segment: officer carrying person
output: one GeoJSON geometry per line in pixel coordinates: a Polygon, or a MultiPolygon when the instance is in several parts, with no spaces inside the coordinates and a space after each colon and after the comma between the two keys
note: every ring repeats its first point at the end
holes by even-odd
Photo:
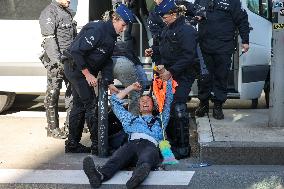
{"type": "Polygon", "coordinates": [[[236,31],[240,34],[242,41],[242,53],[248,52],[249,46],[249,29],[248,16],[245,10],[241,6],[241,2],[238,0],[195,0],[195,7],[204,7],[207,16],[199,16],[199,42],[203,57],[209,73],[208,77],[200,79],[198,85],[199,89],[198,96],[200,103],[195,113],[197,117],[202,117],[209,112],[209,102],[210,98],[214,102],[213,113],[213,117],[216,119],[224,119],[224,115],[221,107],[227,98],[227,86],[229,70],[232,61],[231,59],[234,52],[237,38],[236,31]]]}
{"type": "Polygon", "coordinates": [[[61,87],[62,89],[62,82],[64,81],[67,89],[65,95],[65,106],[67,109],[67,115],[65,125],[65,127],[68,127],[69,116],[72,104],[72,98],[70,84],[66,78],[64,74],[64,67],[61,59],[63,51],[67,49],[70,45],[76,35],[76,24],[68,8],[71,0],[53,0],[41,13],[39,20],[40,25],[41,29],[41,33],[44,39],[42,45],[44,49],[44,53],[40,58],[42,62],[47,70],[47,85],[46,96],[44,102],[45,107],[46,111],[47,123],[47,136],[50,137],[62,139],[67,137],[65,132],[61,131],[59,127],[58,103],[60,92],[61,87]]]}
{"type": "Polygon", "coordinates": [[[65,53],[66,56],[73,61],[64,63],[64,71],[72,86],[73,102],[73,106],[70,115],[68,140],[65,141],[65,153],[87,153],[98,154],[98,135],[97,102],[97,98],[94,92],[94,87],[97,86],[97,75],[100,70],[102,74],[102,82],[107,85],[111,91],[119,91],[113,84],[113,62],[111,58],[118,34],[124,31],[129,22],[133,22],[134,18],[133,15],[125,5],[122,4],[117,7],[115,11],[110,11],[109,17],[109,21],[98,21],[90,22],[84,26],[71,45],[65,53]],[[86,120],[90,132],[92,145],[91,148],[85,146],[80,143],[83,129],[83,122],[86,120]]]}

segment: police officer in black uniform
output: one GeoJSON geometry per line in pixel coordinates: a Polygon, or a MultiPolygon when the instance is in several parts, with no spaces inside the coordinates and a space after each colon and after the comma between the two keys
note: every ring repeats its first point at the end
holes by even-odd
{"type": "Polygon", "coordinates": [[[237,30],[242,39],[242,49],[243,53],[248,51],[249,47],[249,29],[248,16],[245,10],[241,6],[241,2],[238,0],[195,0],[195,5],[199,7],[204,7],[206,11],[206,18],[200,16],[199,31],[199,42],[206,65],[209,71],[209,76],[206,80],[199,81],[199,94],[200,104],[196,111],[196,116],[203,117],[209,110],[209,98],[214,102],[213,115],[214,119],[224,119],[224,115],[222,109],[222,104],[227,100],[227,84],[229,69],[231,62],[231,58],[235,48],[236,36],[237,38],[236,32],[237,30]],[[211,94],[213,95],[211,99],[211,94]]]}
{"type": "Polygon", "coordinates": [[[93,154],[97,154],[98,137],[97,102],[96,96],[94,94],[94,88],[97,84],[97,74],[101,70],[103,82],[108,85],[110,90],[117,91],[116,87],[112,84],[113,80],[112,67],[113,66],[111,58],[117,37],[117,35],[125,30],[128,23],[134,20],[132,13],[127,8],[125,5],[121,4],[117,8],[115,12],[111,11],[109,21],[99,21],[91,22],[85,25],[75,39],[68,50],[64,53],[68,58],[72,57],[74,61],[70,64],[64,64],[65,72],[66,76],[72,84],[73,103],[73,107],[70,114],[68,139],[65,143],[65,153],[87,153],[91,151],[93,154]],[[80,144],[83,128],[83,123],[85,118],[91,135],[92,144],[90,148],[80,144]]]}
{"type": "Polygon", "coordinates": [[[189,116],[186,103],[194,78],[193,71],[192,69],[196,55],[197,41],[197,32],[185,19],[184,15],[185,11],[182,7],[175,4],[173,0],[165,0],[157,6],[160,10],[159,12],[166,25],[161,34],[159,46],[159,49],[148,49],[147,55],[156,54],[154,53],[158,50],[161,57],[161,64],[165,66],[165,71],[160,74],[160,78],[166,81],[172,77],[178,84],[174,96],[174,100],[172,106],[172,114],[171,121],[167,129],[167,135],[171,143],[173,152],[178,159],[183,158],[188,156],[190,152],[189,137],[189,116]]]}
{"type": "Polygon", "coordinates": [[[68,127],[69,116],[72,104],[71,87],[64,74],[64,67],[61,59],[63,51],[67,49],[70,45],[76,35],[76,24],[68,8],[71,0],[53,0],[41,13],[39,20],[42,35],[44,39],[42,45],[44,49],[44,53],[41,57],[42,62],[47,70],[47,88],[46,95],[44,103],[45,104],[47,121],[48,125],[47,130],[47,136],[58,138],[65,138],[67,137],[59,128],[58,101],[63,80],[65,82],[67,89],[65,96],[65,105],[67,109],[67,116],[65,126],[68,127]]]}
{"type": "MultiPolygon", "coordinates": [[[[162,31],[166,24],[163,21],[159,14],[162,10],[159,8],[160,3],[162,5],[166,3],[167,3],[167,1],[159,0],[155,0],[156,5],[154,10],[149,13],[148,22],[148,26],[152,35],[153,39],[153,43],[152,48],[158,48],[159,44],[160,38],[162,31]]],[[[190,23],[191,25],[196,26],[197,22],[197,18],[196,16],[200,15],[204,15],[204,10],[198,7],[194,6],[194,4],[190,2],[183,0],[173,0],[177,5],[181,5],[185,6],[186,10],[185,15],[186,21],[190,23]]],[[[199,46],[198,45],[196,51],[196,55],[194,67],[196,77],[199,78],[208,73],[208,71],[204,62],[201,51],[199,46]]],[[[151,56],[153,63],[154,61],[157,66],[160,62],[160,56],[156,50],[157,54],[154,54],[151,56]]]]}

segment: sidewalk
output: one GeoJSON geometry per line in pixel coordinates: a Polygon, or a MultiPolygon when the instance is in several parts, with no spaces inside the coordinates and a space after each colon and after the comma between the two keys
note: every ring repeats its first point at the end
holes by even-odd
{"type": "Polygon", "coordinates": [[[200,146],[200,162],[207,162],[213,164],[230,164],[273,165],[284,164],[284,127],[278,128],[273,128],[268,126],[269,113],[269,109],[224,109],[225,119],[223,120],[217,120],[212,117],[212,113],[210,112],[208,117],[198,118],[196,119],[197,125],[198,139],[200,146]]]}

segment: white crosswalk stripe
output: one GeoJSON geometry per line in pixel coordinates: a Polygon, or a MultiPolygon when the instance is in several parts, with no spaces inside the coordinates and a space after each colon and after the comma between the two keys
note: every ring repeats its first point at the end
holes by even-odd
{"type": "MultiPolygon", "coordinates": [[[[0,169],[0,183],[41,183],[64,184],[89,184],[88,180],[83,171],[81,170],[43,170],[21,169],[0,169]]],[[[146,180],[141,185],[188,185],[194,174],[194,171],[152,171],[146,180]]],[[[131,176],[132,172],[130,171],[119,171],[113,178],[108,181],[103,183],[104,184],[116,185],[117,184],[125,184],[131,176]]]]}
{"type": "MultiPolygon", "coordinates": [[[[46,117],[46,113],[45,112],[31,111],[21,111],[17,112],[7,113],[3,115],[0,115],[0,117],[35,117],[44,118],[46,117]]],[[[59,112],[59,116],[62,117],[66,117],[66,112],[59,112]]]]}

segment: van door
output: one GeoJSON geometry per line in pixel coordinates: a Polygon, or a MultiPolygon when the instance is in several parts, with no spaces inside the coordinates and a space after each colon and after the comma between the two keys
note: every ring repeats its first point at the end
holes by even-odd
{"type": "Polygon", "coordinates": [[[241,41],[239,38],[239,51],[235,56],[234,60],[238,59],[239,68],[237,76],[238,76],[237,82],[238,90],[241,99],[255,99],[260,97],[269,69],[269,66],[271,58],[271,49],[272,27],[272,23],[268,20],[271,20],[271,0],[247,0],[242,2],[242,6],[247,10],[250,27],[250,48],[248,52],[244,54],[241,53],[241,41]]]}

